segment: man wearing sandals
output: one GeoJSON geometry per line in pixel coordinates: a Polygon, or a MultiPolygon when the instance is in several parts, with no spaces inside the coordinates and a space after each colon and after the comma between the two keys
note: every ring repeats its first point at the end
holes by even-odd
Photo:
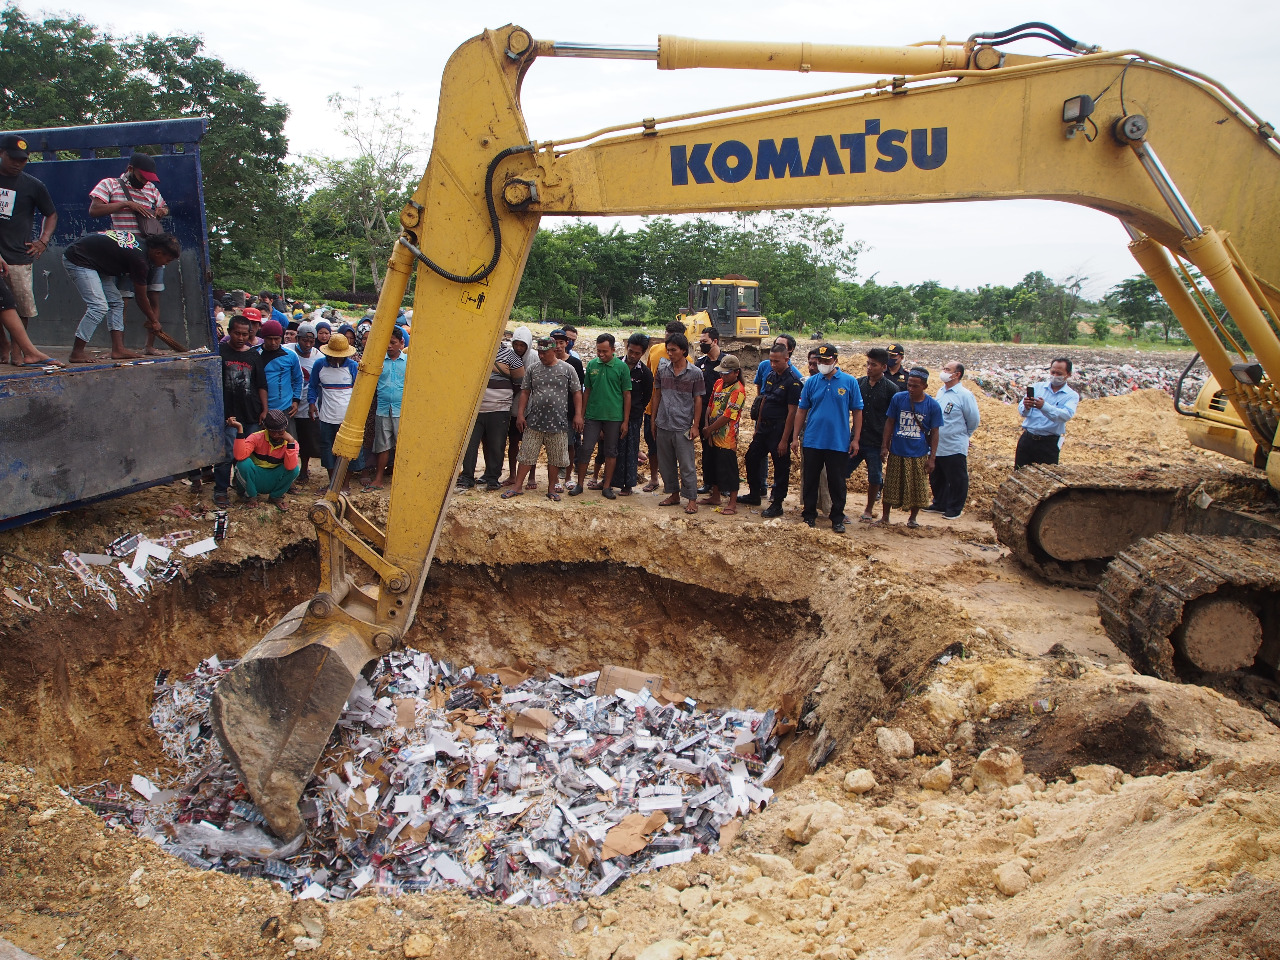
{"type": "Polygon", "coordinates": [[[909,510],[908,528],[918,527],[917,517],[920,509],[928,505],[931,499],[929,475],[935,468],[940,428],[944,420],[941,408],[936,400],[926,394],[928,371],[918,367],[909,370],[906,389],[893,395],[888,408],[882,443],[882,453],[887,459],[882,497],[882,524],[888,524],[891,506],[909,510]]]}
{"type": "Polygon", "coordinates": [[[513,486],[501,495],[504,500],[523,495],[525,478],[536,463],[540,453],[545,447],[548,461],[548,498],[555,502],[562,498],[555,488],[560,470],[568,471],[570,464],[567,436],[570,426],[577,432],[583,429],[582,388],[575,369],[557,357],[557,342],[548,336],[537,340],[538,362],[525,364],[517,415],[517,426],[523,434],[518,458],[519,465],[513,486]],[[573,404],[573,419],[571,424],[566,403],[573,404]]]}
{"type": "MultiPolygon", "coordinates": [[[[248,503],[263,494],[268,495],[270,503],[283,513],[287,508],[284,499],[300,472],[300,462],[297,440],[287,432],[288,416],[283,410],[267,410],[263,418],[264,429],[236,439],[234,443],[235,473],[233,482],[241,501],[248,503]]],[[[233,418],[231,425],[240,426],[233,418]]]]}
{"type": "Polygon", "coordinates": [[[582,494],[588,463],[602,437],[601,456],[604,461],[603,481],[592,481],[592,489],[598,489],[606,499],[616,499],[612,486],[620,440],[625,439],[629,428],[631,405],[631,371],[625,362],[615,356],[615,339],[612,333],[600,333],[597,338],[597,357],[588,363],[584,388],[585,424],[577,458],[577,481],[569,493],[574,496],[582,494]]]}
{"type": "Polygon", "coordinates": [[[660,472],[666,497],[659,506],[679,506],[682,496],[686,502],[685,513],[697,513],[697,488],[696,457],[693,434],[699,421],[705,393],[705,380],[701,370],[688,362],[689,342],[684,334],[673,333],[667,336],[666,343],[668,358],[660,362],[655,380],[653,419],[660,472]]]}

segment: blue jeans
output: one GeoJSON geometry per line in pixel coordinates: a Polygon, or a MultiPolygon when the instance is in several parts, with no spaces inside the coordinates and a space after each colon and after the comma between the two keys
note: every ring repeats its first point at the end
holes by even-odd
{"type": "Polygon", "coordinates": [[[234,441],[241,435],[236,428],[224,425],[224,460],[214,466],[214,484],[215,494],[226,494],[230,486],[232,467],[234,460],[234,441]]]}
{"type": "MultiPolygon", "coordinates": [[[[318,454],[326,471],[331,472],[336,465],[336,457],[333,452],[333,445],[342,423],[329,423],[322,420],[317,420],[318,446],[318,454]]],[[[360,453],[356,459],[349,464],[349,473],[357,473],[364,469],[365,463],[365,454],[362,446],[360,453]]]]}
{"type": "Polygon", "coordinates": [[[104,317],[110,331],[124,331],[124,300],[117,286],[117,278],[72,263],[64,257],[64,267],[86,305],[86,311],[75,333],[76,338],[88,343],[104,317]]]}
{"type": "Polygon", "coordinates": [[[319,454],[323,465],[326,470],[332,472],[336,463],[336,459],[333,453],[333,444],[342,423],[329,423],[322,420],[317,421],[319,440],[319,454]]]}

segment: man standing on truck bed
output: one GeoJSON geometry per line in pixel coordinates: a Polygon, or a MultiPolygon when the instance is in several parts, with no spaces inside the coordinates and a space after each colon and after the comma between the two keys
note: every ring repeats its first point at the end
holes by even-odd
{"type": "MultiPolygon", "coordinates": [[[[110,217],[112,230],[133,233],[140,237],[164,233],[159,220],[169,214],[169,209],[156,184],[158,179],[154,157],[140,151],[133,153],[122,176],[102,179],[90,192],[89,217],[110,217]]],[[[142,310],[147,317],[158,316],[161,293],[164,289],[164,265],[153,266],[142,284],[135,282],[133,293],[121,291],[124,298],[135,297],[141,309],[143,300],[149,301],[152,311],[142,310]]],[[[156,328],[148,328],[144,351],[147,356],[159,353],[154,347],[156,328]]]]}
{"type": "MultiPolygon", "coordinates": [[[[71,363],[92,363],[96,360],[87,354],[87,346],[101,321],[107,319],[110,335],[112,360],[140,359],[140,355],[127,350],[124,345],[124,301],[117,285],[118,277],[129,277],[144,286],[150,269],[163,266],[179,257],[181,250],[178,240],[170,234],[150,235],[141,240],[132,233],[110,232],[86,235],[65,247],[63,258],[67,272],[86,305],[86,311],[76,331],[73,349],[68,358],[71,363]]],[[[160,329],[158,308],[146,297],[139,299],[139,305],[146,317],[149,330],[160,329]]]]}
{"type": "MultiPolygon", "coordinates": [[[[0,139],[0,277],[8,283],[24,330],[37,312],[33,291],[33,261],[46,251],[54,233],[58,219],[57,212],[48,190],[42,181],[24,172],[28,159],[27,141],[15,135],[7,135],[0,139]],[[39,238],[32,239],[35,210],[44,216],[39,238]]],[[[17,342],[7,345],[4,334],[0,329],[0,362],[8,361],[17,366],[23,365],[25,360],[17,342]]]]}

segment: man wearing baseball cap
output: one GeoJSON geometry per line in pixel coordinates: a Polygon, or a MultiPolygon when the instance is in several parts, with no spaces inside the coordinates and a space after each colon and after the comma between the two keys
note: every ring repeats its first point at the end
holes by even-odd
{"type": "Polygon", "coordinates": [[[884,376],[892,382],[901,390],[906,389],[909,372],[903,363],[905,352],[901,343],[891,343],[888,347],[889,364],[885,371],[884,376]]]}
{"type": "MultiPolygon", "coordinates": [[[[171,212],[156,185],[159,181],[154,157],[138,150],[133,153],[123,174],[117,177],[103,178],[90,192],[90,203],[88,213],[90,217],[111,217],[111,230],[133,233],[141,239],[143,235],[162,232],[158,221],[171,212]],[[151,227],[145,224],[155,220],[151,227]]],[[[164,268],[153,266],[148,275],[145,293],[153,309],[158,316],[161,293],[164,289],[164,268]]],[[[157,355],[154,330],[148,329],[144,351],[145,355],[157,355]]],[[[134,290],[121,289],[121,295],[127,299],[137,295],[135,283],[134,290]]]]}
{"type": "MultiPolygon", "coordinates": [[[[44,254],[53,236],[58,220],[57,212],[48,190],[42,181],[24,172],[28,159],[28,141],[15,135],[0,137],[0,281],[6,282],[12,291],[16,309],[24,329],[37,313],[32,281],[34,260],[44,254]],[[34,215],[37,210],[43,215],[43,222],[39,237],[32,240],[34,215]]],[[[17,341],[9,346],[0,328],[0,362],[7,360],[15,365],[22,365],[26,359],[17,341]]]]}
{"type": "Polygon", "coordinates": [[[858,455],[864,404],[857,380],[837,367],[838,351],[832,344],[823,344],[817,349],[818,373],[805,380],[801,393],[794,434],[793,449],[802,448],[802,476],[803,520],[811,527],[816,526],[819,477],[825,466],[831,502],[830,520],[833,533],[844,533],[844,511],[847,495],[848,457],[858,455]]]}

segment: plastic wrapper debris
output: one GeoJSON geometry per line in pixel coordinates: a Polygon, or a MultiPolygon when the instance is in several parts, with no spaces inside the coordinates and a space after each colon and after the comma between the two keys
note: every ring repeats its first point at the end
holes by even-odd
{"type": "Polygon", "coordinates": [[[783,765],[777,730],[794,726],[772,710],[701,710],[661,677],[613,667],[575,677],[536,677],[523,668],[458,669],[415,650],[401,650],[378,660],[352,692],[301,803],[306,832],[288,847],[266,833],[261,815],[221,754],[208,724],[208,706],[215,684],[235,662],[209,658],[183,679],[158,675],[151,720],[166,753],[183,771],[166,784],[158,773],[140,780],[156,791],[148,803],[126,785],[98,784],[80,791],[79,799],[108,820],[151,838],[192,866],[273,880],[298,898],[339,900],[370,891],[382,894],[452,889],[510,904],[542,905],[604,894],[627,876],[684,862],[733,841],[744,818],[765,807],[773,796],[767,782],[783,765]]]}
{"type": "MultiPolygon", "coordinates": [[[[1122,395],[1145,389],[1159,389],[1172,395],[1187,360],[1181,357],[1171,358],[1167,365],[1152,363],[1150,356],[1143,356],[1141,365],[1126,363],[1100,363],[1082,360],[1075,363],[1068,384],[1084,398],[1096,398],[1122,395]]],[[[1048,379],[1048,363],[1034,363],[1025,365],[986,363],[980,367],[976,364],[966,370],[966,380],[992,397],[1013,404],[1020,402],[1028,387],[1048,379]]],[[[1183,389],[1185,399],[1193,399],[1207,377],[1202,363],[1197,365],[1186,378],[1183,389]]]]}

